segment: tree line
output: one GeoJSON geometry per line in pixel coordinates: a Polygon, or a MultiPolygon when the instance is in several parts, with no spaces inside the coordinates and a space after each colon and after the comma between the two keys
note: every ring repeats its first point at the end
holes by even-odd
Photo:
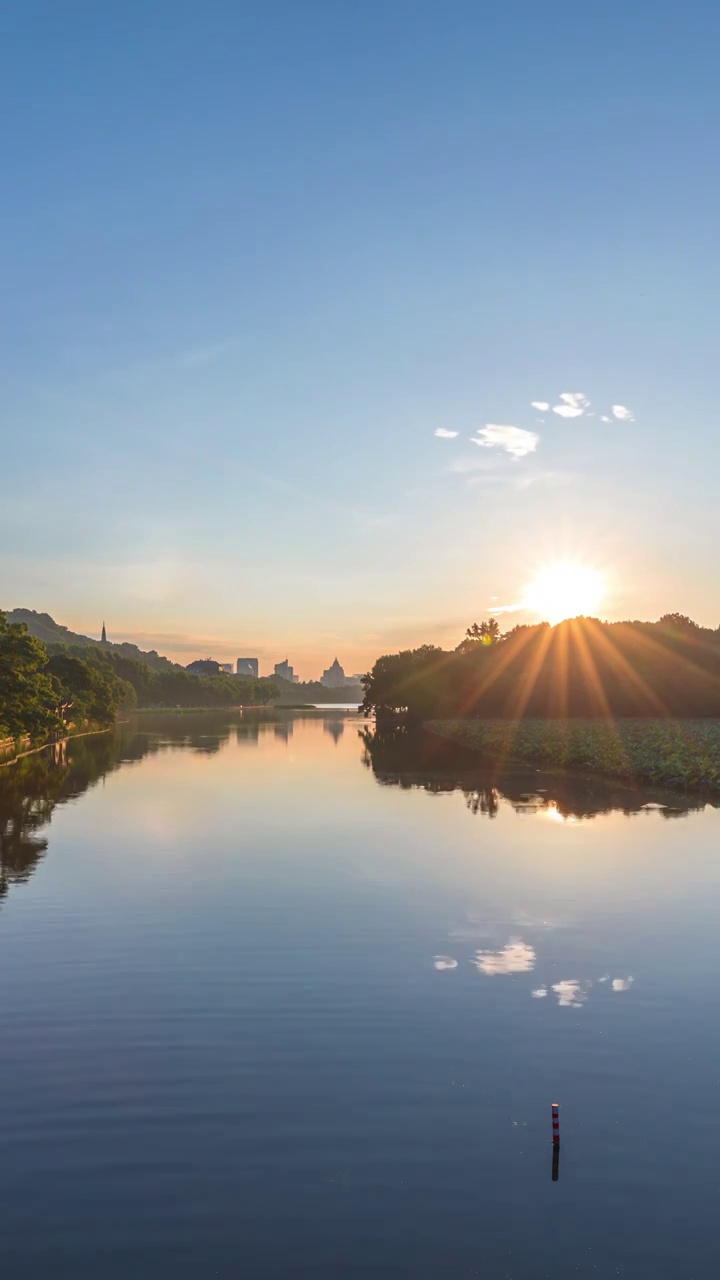
{"type": "Polygon", "coordinates": [[[456,650],[449,651],[430,645],[381,657],[364,680],[364,711],[376,713],[379,723],[447,718],[533,718],[671,716],[677,717],[720,716],[720,631],[701,627],[684,615],[673,612],[654,623],[637,621],[609,623],[592,618],[577,618],[552,626],[546,623],[517,627],[503,635],[496,620],[470,626],[456,650]]]}
{"type": "Polygon", "coordinates": [[[106,727],[114,722],[119,711],[150,707],[224,707],[244,705],[264,705],[278,694],[271,682],[223,676],[201,677],[174,666],[158,670],[113,650],[58,644],[45,644],[30,633],[25,622],[12,623],[0,610],[0,740],[28,737],[33,741],[42,741],[68,731],[68,727],[89,726],[106,727]]]}

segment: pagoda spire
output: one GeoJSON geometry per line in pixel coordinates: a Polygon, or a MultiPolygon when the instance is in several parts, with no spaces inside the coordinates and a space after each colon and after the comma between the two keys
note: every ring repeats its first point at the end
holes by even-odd
{"type": "Polygon", "coordinates": [[[101,639],[101,643],[106,644],[107,642],[107,638],[105,622],[103,619],[102,628],[101,639]]]}

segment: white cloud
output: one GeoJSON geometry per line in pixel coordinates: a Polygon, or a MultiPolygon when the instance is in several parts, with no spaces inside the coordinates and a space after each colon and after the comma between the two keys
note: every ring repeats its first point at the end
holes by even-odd
{"type": "Polygon", "coordinates": [[[612,990],[615,992],[624,992],[628,990],[635,980],[631,975],[625,978],[615,978],[612,982],[612,990]]]}
{"type": "Polygon", "coordinates": [[[441,427],[436,429],[434,433],[435,437],[443,439],[452,439],[457,437],[459,433],[456,431],[448,430],[441,427]]]}
{"type": "Polygon", "coordinates": [[[573,393],[565,392],[560,394],[559,399],[560,403],[553,407],[553,412],[561,417],[572,418],[582,416],[585,411],[589,406],[590,402],[583,392],[573,393]]]}
{"type": "Polygon", "coordinates": [[[438,955],[434,957],[433,965],[435,969],[440,971],[447,970],[451,970],[457,968],[458,962],[453,958],[448,956],[438,955]]]}
{"type": "Polygon", "coordinates": [[[604,423],[611,423],[612,419],[608,416],[603,415],[600,420],[604,423]]]}
{"type": "Polygon", "coordinates": [[[615,418],[621,421],[631,422],[635,422],[635,416],[632,410],[625,406],[618,404],[612,405],[612,412],[615,418]]]}
{"type": "Polygon", "coordinates": [[[550,407],[549,402],[541,401],[533,401],[530,406],[542,412],[548,411],[550,407]]]}
{"type": "Polygon", "coordinates": [[[530,972],[535,966],[536,954],[533,948],[519,939],[511,939],[502,949],[496,952],[478,950],[472,962],[479,971],[489,976],[506,975],[519,972],[530,972]]]}
{"type": "Polygon", "coordinates": [[[544,986],[540,987],[540,988],[532,990],[531,993],[532,998],[536,999],[545,998],[548,994],[547,988],[544,986]]]}
{"type": "Polygon", "coordinates": [[[575,418],[583,415],[583,410],[574,406],[564,404],[560,404],[553,407],[553,412],[556,414],[565,418],[575,418]]]}
{"type": "Polygon", "coordinates": [[[478,433],[479,439],[474,439],[474,443],[486,448],[501,448],[515,458],[521,458],[535,451],[540,438],[536,433],[510,425],[487,424],[484,428],[480,429],[478,433]]]}
{"type": "Polygon", "coordinates": [[[581,984],[576,980],[562,980],[555,984],[551,988],[558,998],[558,1003],[560,1007],[566,1007],[579,1008],[587,998],[586,994],[582,989],[581,984]]]}

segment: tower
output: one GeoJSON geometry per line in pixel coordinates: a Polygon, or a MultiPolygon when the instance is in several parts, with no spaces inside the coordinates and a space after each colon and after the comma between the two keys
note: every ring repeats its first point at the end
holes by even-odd
{"type": "Polygon", "coordinates": [[[101,643],[106,644],[107,642],[107,637],[105,623],[103,619],[101,638],[101,643]]]}

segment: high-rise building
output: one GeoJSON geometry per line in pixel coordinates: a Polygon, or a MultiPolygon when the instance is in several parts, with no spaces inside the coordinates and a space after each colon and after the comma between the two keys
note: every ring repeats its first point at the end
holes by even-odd
{"type": "Polygon", "coordinates": [[[238,676],[243,676],[250,677],[255,679],[259,679],[259,663],[257,658],[238,658],[236,665],[236,672],[238,676]]]}
{"type": "Polygon", "coordinates": [[[339,688],[344,686],[349,682],[337,658],[335,658],[333,664],[323,672],[320,683],[327,688],[339,688]]]}
{"type": "Polygon", "coordinates": [[[220,672],[225,673],[231,675],[233,674],[233,663],[218,663],[220,672]]]}
{"type": "Polygon", "coordinates": [[[287,657],[285,660],[279,663],[275,664],[274,671],[274,675],[291,683],[295,683],[294,669],[289,663],[287,657]]]}

